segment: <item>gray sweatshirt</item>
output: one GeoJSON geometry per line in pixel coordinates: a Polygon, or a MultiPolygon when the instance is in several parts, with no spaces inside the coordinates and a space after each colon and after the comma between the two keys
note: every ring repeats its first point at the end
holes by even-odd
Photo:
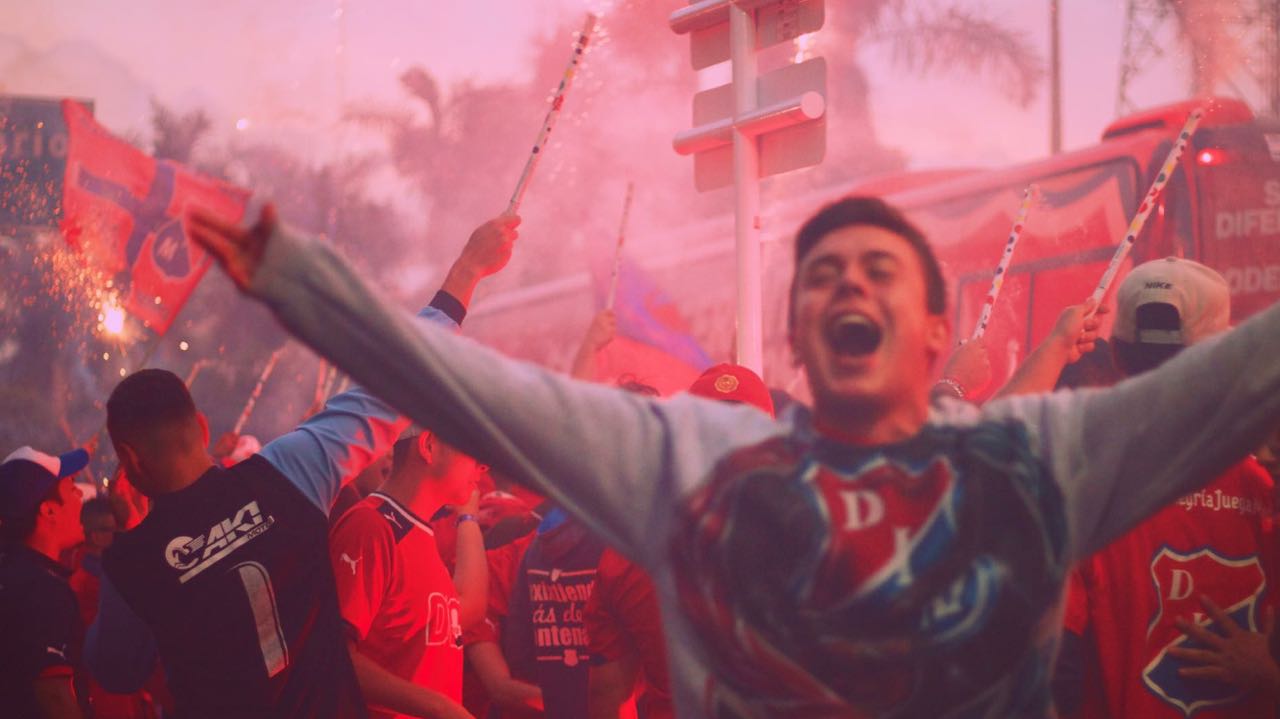
{"type": "Polygon", "coordinates": [[[380,299],[330,247],[282,230],[274,235],[251,289],[289,330],[370,390],[453,444],[545,492],[652,574],[662,605],[671,663],[672,692],[680,717],[959,716],[1047,716],[1047,683],[1056,647],[1063,576],[1071,562],[1099,548],[1160,507],[1209,480],[1258,445],[1280,417],[1280,311],[1274,306],[1224,336],[1189,349],[1165,366],[1109,389],[1004,399],[979,408],[949,401],[934,407],[922,432],[905,442],[873,447],[845,446],[813,431],[807,410],[797,407],[775,421],[752,409],[683,396],[660,401],[569,379],[426,324],[380,299]]]}

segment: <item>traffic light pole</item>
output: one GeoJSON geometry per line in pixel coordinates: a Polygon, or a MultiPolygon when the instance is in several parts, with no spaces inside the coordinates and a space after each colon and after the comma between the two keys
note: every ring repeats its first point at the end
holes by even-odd
{"type": "MultiPolygon", "coordinates": [[[[759,144],[757,136],[738,128],[733,131],[733,155],[735,198],[735,239],[737,266],[737,325],[735,355],[736,362],[763,376],[762,270],[761,263],[759,192],[759,144]]],[[[757,108],[756,24],[753,10],[744,9],[736,4],[729,4],[730,46],[735,117],[741,118],[757,108]]]]}

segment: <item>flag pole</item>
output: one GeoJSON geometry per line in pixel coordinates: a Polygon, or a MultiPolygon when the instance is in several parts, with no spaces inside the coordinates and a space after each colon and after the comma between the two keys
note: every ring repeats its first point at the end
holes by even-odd
{"type": "Polygon", "coordinates": [[[583,57],[598,19],[596,15],[588,13],[582,29],[575,43],[571,58],[559,85],[552,98],[550,107],[538,134],[531,152],[507,207],[507,214],[517,214],[534,171],[546,148],[550,134],[561,112],[565,97],[583,57]]]}
{"type": "Polygon", "coordinates": [[[238,436],[252,414],[258,399],[267,381],[271,375],[285,347],[281,346],[271,354],[266,365],[261,373],[253,390],[245,406],[231,431],[238,436]]]}
{"type": "Polygon", "coordinates": [[[606,309],[612,310],[615,303],[621,258],[625,240],[626,230],[633,198],[634,183],[629,181],[627,187],[617,239],[608,295],[606,305],[606,309]]]}
{"type": "Polygon", "coordinates": [[[1096,303],[1101,303],[1123,262],[1135,243],[1163,190],[1177,166],[1178,161],[1188,145],[1206,109],[1202,106],[1191,112],[1149,190],[1143,199],[1124,236],[1092,296],[1096,303]]]}
{"type": "Polygon", "coordinates": [[[1024,228],[1031,203],[1037,191],[1036,185],[1026,187],[1023,199],[1017,212],[1014,223],[998,264],[994,272],[991,286],[983,305],[978,322],[971,339],[977,339],[983,336],[989,323],[995,302],[999,295],[1016,246],[1024,228]]]}

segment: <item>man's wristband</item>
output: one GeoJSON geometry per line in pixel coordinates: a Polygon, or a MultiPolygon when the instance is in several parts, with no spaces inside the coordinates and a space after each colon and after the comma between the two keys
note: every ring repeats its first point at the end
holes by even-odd
{"type": "Polygon", "coordinates": [[[966,392],[963,386],[955,380],[947,377],[943,377],[934,385],[935,392],[950,394],[961,400],[966,400],[966,392]]]}
{"type": "Polygon", "coordinates": [[[466,521],[477,522],[478,524],[478,519],[476,515],[467,513],[468,514],[459,514],[456,518],[456,525],[460,525],[466,521]]]}

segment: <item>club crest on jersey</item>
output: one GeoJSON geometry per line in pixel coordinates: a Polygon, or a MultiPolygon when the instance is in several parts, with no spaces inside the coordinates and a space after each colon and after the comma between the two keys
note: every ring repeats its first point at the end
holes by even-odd
{"type": "Polygon", "coordinates": [[[1187,717],[1202,709],[1231,703],[1241,697],[1241,691],[1225,683],[1179,677],[1178,670],[1189,664],[1169,655],[1168,650],[1175,647],[1202,649],[1207,647],[1186,636],[1174,623],[1177,618],[1193,619],[1220,634],[1220,628],[1206,617],[1199,598],[1204,594],[1224,610],[1240,627],[1250,631],[1258,631],[1259,604],[1266,589],[1266,579],[1256,555],[1240,558],[1224,557],[1207,548],[1184,554],[1165,547],[1155,554],[1150,565],[1150,571],[1159,599],[1158,608],[1147,628],[1148,647],[1159,647],[1150,658],[1142,674],[1143,684],[1163,701],[1177,708],[1187,717]]]}
{"type": "Polygon", "coordinates": [[[165,559],[170,566],[177,570],[185,570],[179,578],[180,583],[185,583],[236,549],[263,533],[273,525],[275,519],[269,515],[263,515],[256,501],[251,501],[230,517],[215,524],[206,532],[195,537],[183,536],[174,537],[166,546],[165,559]]]}
{"type": "Polygon", "coordinates": [[[957,531],[954,514],[958,490],[955,484],[955,472],[948,461],[939,457],[920,469],[881,459],[849,479],[822,465],[816,466],[810,481],[820,496],[831,525],[830,549],[824,567],[813,588],[817,600],[840,602],[855,596],[882,595],[893,596],[911,584],[915,575],[938,558],[957,531]],[[840,576],[839,583],[829,580],[840,576]]]}

